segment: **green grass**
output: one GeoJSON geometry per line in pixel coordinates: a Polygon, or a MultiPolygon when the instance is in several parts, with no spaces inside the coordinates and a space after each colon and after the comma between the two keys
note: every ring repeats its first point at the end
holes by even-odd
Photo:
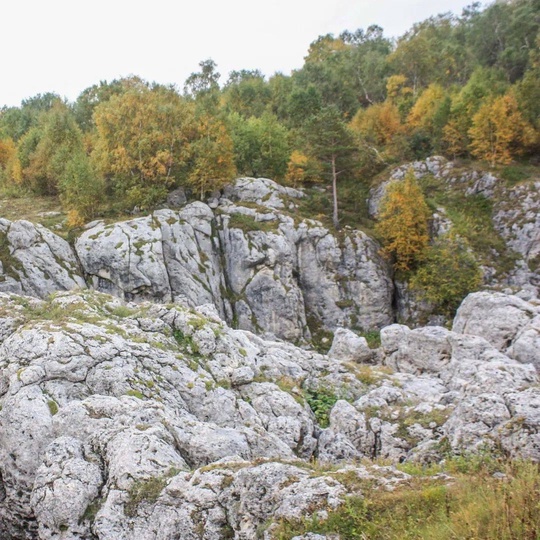
{"type": "Polygon", "coordinates": [[[451,482],[435,478],[415,477],[393,491],[387,491],[377,487],[367,481],[361,487],[362,496],[353,495],[345,499],[344,503],[335,510],[330,510],[327,517],[314,516],[298,521],[281,521],[271,537],[276,540],[284,540],[309,532],[324,534],[339,534],[341,538],[355,540],[538,540],[540,536],[540,472],[538,464],[527,462],[499,463],[498,469],[505,475],[502,479],[493,476],[493,471],[490,467],[471,468],[466,474],[456,471],[451,482]]]}
{"type": "Polygon", "coordinates": [[[276,232],[280,222],[276,220],[266,221],[258,221],[252,216],[239,213],[230,214],[229,228],[236,228],[241,230],[245,233],[253,231],[272,232],[276,232]]]}
{"type": "Polygon", "coordinates": [[[156,501],[167,483],[167,477],[162,476],[134,482],[128,493],[129,499],[124,508],[125,516],[132,517],[136,516],[139,506],[145,502],[152,504],[156,501]]]}

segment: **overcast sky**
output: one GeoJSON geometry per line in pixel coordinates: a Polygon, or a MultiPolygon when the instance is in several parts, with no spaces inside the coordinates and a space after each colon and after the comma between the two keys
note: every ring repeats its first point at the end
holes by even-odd
{"type": "Polygon", "coordinates": [[[322,34],[365,28],[376,23],[383,27],[387,36],[399,36],[415,22],[448,10],[458,14],[473,0],[194,0],[187,2],[176,0],[6,0],[2,6],[0,82],[0,105],[18,105],[22,99],[39,93],[53,91],[73,101],[84,88],[103,80],[110,80],[134,73],[150,81],[176,84],[183,89],[183,83],[190,73],[197,70],[199,61],[212,57],[217,64],[224,83],[230,70],[258,68],[268,76],[279,70],[285,74],[301,66],[310,43],[322,34]]]}

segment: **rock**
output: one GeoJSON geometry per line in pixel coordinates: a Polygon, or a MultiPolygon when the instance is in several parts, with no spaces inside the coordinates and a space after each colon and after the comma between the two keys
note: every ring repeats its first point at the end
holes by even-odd
{"type": "Polygon", "coordinates": [[[167,203],[168,207],[173,208],[179,208],[183,206],[187,203],[187,198],[186,193],[184,189],[180,187],[168,193],[167,198],[167,203]]]}
{"type": "Polygon", "coordinates": [[[1,246],[0,279],[0,291],[20,293],[41,298],[45,297],[57,291],[64,291],[76,288],[85,288],[86,285],[74,254],[69,244],[64,240],[41,225],[35,225],[27,221],[18,221],[12,222],[0,218],[0,242],[1,246]]]}
{"type": "Polygon", "coordinates": [[[453,324],[453,330],[460,333],[469,334],[483,337],[499,350],[524,363],[532,363],[540,369],[540,351],[537,345],[540,338],[540,308],[516,296],[499,293],[480,292],[469,295],[464,301],[458,310],[453,324]]]}
{"type": "MultiPolygon", "coordinates": [[[[45,302],[0,293],[0,387],[0,538],[52,538],[151,539],[170,537],[220,539],[224,537],[252,538],[263,531],[269,539],[281,520],[307,520],[338,508],[349,495],[361,496],[364,483],[388,490],[411,478],[393,468],[349,464],[363,458],[432,462],[440,458],[443,443],[460,453],[492,444],[514,456],[540,460],[540,394],[538,376],[533,366],[509,358],[482,338],[434,327],[412,330],[396,324],[382,330],[382,348],[377,354],[387,366],[359,365],[337,353],[331,358],[279,341],[268,341],[247,331],[229,329],[212,306],[128,304],[104,294],[87,290],[60,294],[45,302]],[[343,469],[320,472],[309,464],[313,458],[343,465],[343,469]]],[[[336,336],[334,352],[351,341],[362,351],[366,343],[342,330],[336,336]]]]}
{"type": "Polygon", "coordinates": [[[393,286],[388,265],[380,255],[380,247],[362,232],[354,231],[341,243],[326,229],[315,223],[311,228],[309,222],[305,222],[298,228],[298,261],[299,283],[303,292],[307,313],[322,327],[333,331],[337,327],[359,327],[367,330],[378,329],[393,322],[392,304],[393,286]]]}
{"type": "MultiPolygon", "coordinates": [[[[494,209],[493,221],[496,228],[508,244],[510,248],[521,255],[530,269],[538,275],[540,258],[540,214],[538,210],[540,206],[540,182],[536,182],[515,186],[509,190],[507,194],[498,201],[494,209]]],[[[538,287],[538,278],[536,277],[536,287],[538,287]]]]}
{"type": "Polygon", "coordinates": [[[233,184],[226,187],[223,192],[223,196],[231,201],[250,202],[273,209],[280,209],[289,208],[286,204],[288,199],[293,199],[302,198],[304,195],[301,191],[288,187],[283,186],[269,179],[261,178],[240,178],[233,184]]]}
{"type": "Polygon", "coordinates": [[[367,341],[364,337],[357,336],[354,332],[344,328],[339,328],[335,331],[332,345],[328,354],[331,357],[340,359],[344,361],[351,361],[361,363],[370,362],[373,356],[373,352],[369,347],[367,341]]]}

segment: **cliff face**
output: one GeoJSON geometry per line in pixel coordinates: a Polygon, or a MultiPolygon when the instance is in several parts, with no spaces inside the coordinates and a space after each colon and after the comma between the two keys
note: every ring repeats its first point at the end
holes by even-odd
{"type": "MultiPolygon", "coordinates": [[[[397,320],[415,326],[427,322],[438,324],[442,319],[433,316],[433,308],[403,282],[393,282],[391,269],[379,253],[381,247],[363,232],[346,228],[335,234],[315,220],[301,217],[298,207],[304,193],[264,179],[241,179],[205,203],[195,201],[176,210],[158,210],[151,215],[113,224],[94,223],[76,241],[73,247],[43,227],[26,222],[0,221],[0,239],[1,261],[0,290],[27,294],[43,298],[52,292],[86,286],[131,301],[184,302],[191,306],[211,303],[228,323],[238,328],[297,342],[309,340],[313,332],[347,327],[363,331],[381,328],[397,320]]],[[[517,292],[526,299],[538,298],[538,254],[540,250],[538,181],[510,187],[491,174],[458,167],[442,158],[436,157],[399,167],[371,191],[368,203],[371,213],[376,216],[387,186],[402,179],[411,166],[419,179],[432,179],[425,189],[447,195],[449,208],[439,205],[433,215],[431,234],[436,237],[453,229],[457,210],[472,201],[485,211],[484,199],[492,209],[484,216],[485,224],[479,223],[474,214],[462,216],[461,229],[473,218],[472,228],[486,226],[472,237],[489,236],[480,256],[486,287],[517,292]]]]}
{"type": "Polygon", "coordinates": [[[180,302],[173,306],[151,303],[123,304],[116,297],[89,291],[59,294],[47,301],[0,293],[0,537],[14,539],[78,538],[103,540],[176,538],[253,539],[265,529],[266,539],[281,518],[294,519],[339,506],[348,494],[360,494],[363,481],[383,487],[406,481],[409,476],[394,469],[357,465],[360,458],[385,458],[395,463],[403,461],[434,462],[453,451],[464,452],[486,447],[501,449],[510,456],[540,460],[540,386],[534,365],[517,362],[519,340],[537,329],[538,307],[511,296],[482,294],[471,297],[459,313],[452,332],[438,326],[414,330],[396,324],[383,329],[381,348],[371,351],[363,339],[346,330],[337,331],[330,356],[324,356],[281,342],[263,340],[250,332],[229,329],[211,304],[194,309],[180,302]],[[507,324],[485,328],[474,323],[495,305],[512,307],[507,324]],[[326,473],[309,465],[314,457],[321,463],[347,465],[347,475],[326,473]],[[511,332],[507,326],[519,320],[511,332]]]}
{"type": "Polygon", "coordinates": [[[99,223],[85,231],[75,243],[74,250],[63,240],[41,227],[25,222],[4,222],[6,249],[15,263],[4,274],[3,290],[44,297],[54,291],[87,285],[99,291],[107,292],[129,301],[151,300],[161,302],[181,301],[193,306],[211,303],[228,322],[240,328],[293,341],[302,341],[310,337],[307,319],[313,327],[332,330],[341,325],[366,329],[380,328],[393,321],[392,300],[393,286],[388,266],[378,253],[379,246],[363,232],[349,230],[337,237],[317,221],[298,218],[295,200],[302,196],[302,192],[282,187],[269,180],[241,180],[210,206],[200,201],[189,204],[178,211],[160,209],[149,216],[109,225],[99,223]],[[28,231],[23,240],[15,235],[18,230],[28,231]]]}

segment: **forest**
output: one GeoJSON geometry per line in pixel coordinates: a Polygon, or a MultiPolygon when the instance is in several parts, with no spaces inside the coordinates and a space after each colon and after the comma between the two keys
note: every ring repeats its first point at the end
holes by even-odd
{"type": "MultiPolygon", "coordinates": [[[[169,191],[182,185],[201,198],[239,176],[267,177],[295,187],[319,184],[336,186],[334,202],[340,200],[340,185],[369,186],[373,178],[389,166],[437,154],[452,159],[477,160],[491,167],[504,167],[514,163],[537,165],[540,143],[540,0],[505,0],[484,7],[474,2],[459,16],[447,13],[419,22],[397,40],[388,39],[380,26],[320,36],[310,44],[303,66],[289,75],[277,73],[268,77],[256,69],[233,71],[224,79],[211,59],[200,61],[199,70],[188,77],[182,89],[149,82],[135,76],[94,84],[71,103],[51,92],[24,99],[19,107],[4,107],[0,112],[0,190],[5,196],[34,195],[58,196],[68,216],[69,226],[76,227],[93,218],[138,209],[147,211],[163,201],[169,191]]],[[[337,229],[343,220],[335,203],[332,210],[333,224],[337,229]]]]}

